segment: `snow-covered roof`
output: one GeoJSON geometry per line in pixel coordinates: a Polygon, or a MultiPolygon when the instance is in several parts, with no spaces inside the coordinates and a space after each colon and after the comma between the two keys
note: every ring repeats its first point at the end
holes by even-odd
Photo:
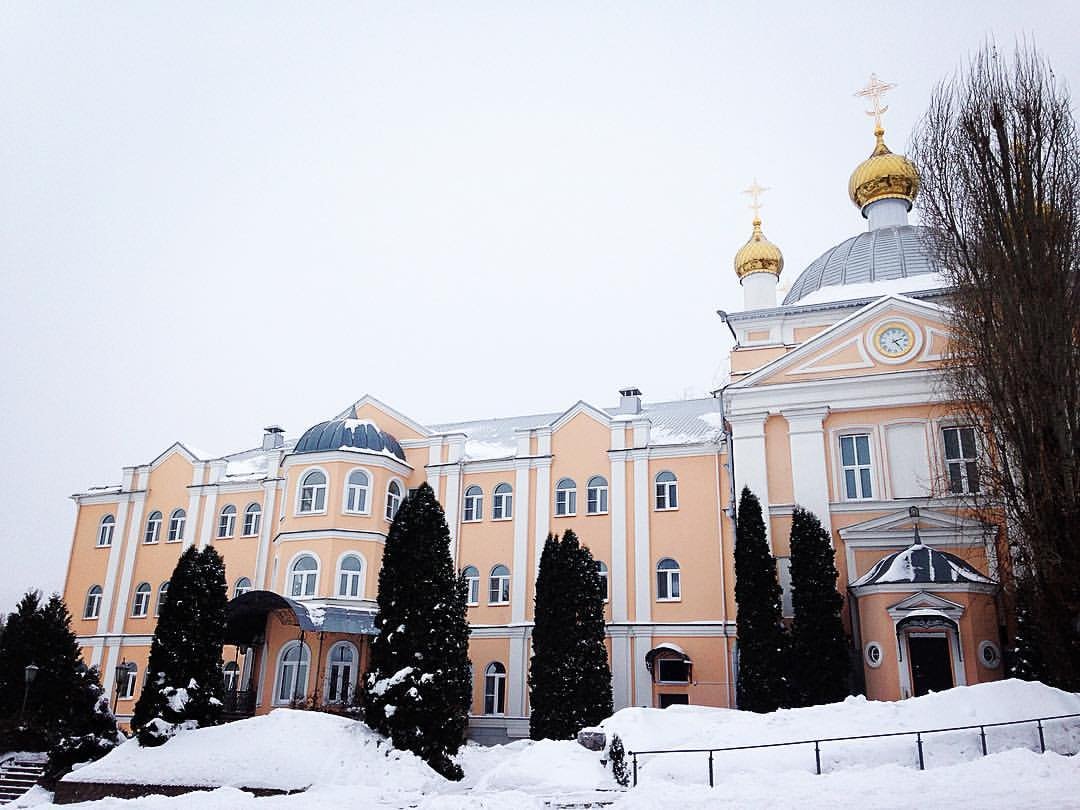
{"type": "Polygon", "coordinates": [[[981,573],[967,562],[950,553],[932,549],[919,541],[904,550],[892,553],[882,558],[865,574],[853,583],[853,587],[884,584],[956,584],[967,583],[992,584],[993,580],[981,573]]]}

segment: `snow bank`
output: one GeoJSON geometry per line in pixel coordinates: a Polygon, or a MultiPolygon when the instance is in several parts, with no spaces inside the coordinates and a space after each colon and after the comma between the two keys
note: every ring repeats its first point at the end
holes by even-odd
{"type": "MultiPolygon", "coordinates": [[[[673,706],[664,710],[636,708],[623,709],[601,724],[605,731],[620,735],[627,750],[716,748],[903,731],[913,731],[1080,713],[1080,696],[1035,683],[1009,680],[960,688],[898,702],[867,701],[864,697],[851,697],[841,703],[761,714],[693,706],[673,706]]],[[[822,770],[826,772],[849,768],[891,765],[918,768],[918,755],[914,736],[821,743],[822,770]]],[[[810,745],[717,753],[713,762],[717,780],[739,772],[813,771],[815,767],[814,746],[810,745]]],[[[639,782],[707,783],[707,754],[668,754],[639,756],[639,782]]],[[[927,768],[950,765],[982,756],[978,729],[971,731],[945,732],[924,736],[924,755],[927,768]]],[[[988,751],[995,752],[1021,747],[1038,749],[1038,728],[1034,724],[986,729],[988,751]]],[[[1080,718],[1044,724],[1047,749],[1066,754],[1080,752],[1080,718]]]]}
{"type": "Polygon", "coordinates": [[[362,723],[328,714],[278,708],[270,714],[210,728],[180,732],[162,747],[140,748],[135,740],[128,741],[100,760],[65,778],[82,782],[132,782],[148,784],[270,788],[288,790],[307,788],[312,785],[364,785],[366,789],[392,788],[396,791],[420,791],[445,781],[413,754],[396,750],[362,723]]]}
{"type": "Polygon", "coordinates": [[[538,741],[520,740],[506,745],[488,748],[472,745],[463,748],[457,758],[466,774],[465,786],[479,792],[519,790],[534,794],[578,792],[611,789],[616,787],[609,771],[600,765],[600,754],[587,750],[573,741],[542,740],[538,741]]]}

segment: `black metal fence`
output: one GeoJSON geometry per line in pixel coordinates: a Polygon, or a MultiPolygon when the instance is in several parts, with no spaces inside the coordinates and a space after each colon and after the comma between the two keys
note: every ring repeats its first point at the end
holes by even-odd
{"type": "Polygon", "coordinates": [[[1078,713],[1030,719],[930,729],[918,731],[908,731],[802,740],[785,742],[714,748],[688,749],[665,749],[632,751],[628,752],[632,759],[632,786],[638,785],[638,757],[648,755],[685,754],[708,754],[708,775],[710,788],[714,786],[714,754],[726,752],[785,747],[814,744],[815,772],[821,775],[821,744],[826,743],[908,736],[915,736],[920,771],[925,768],[923,735],[979,729],[982,754],[987,755],[986,729],[1034,723],[1038,730],[1040,752],[1045,754],[1046,748],[1043,723],[1080,717],[1078,713]]]}

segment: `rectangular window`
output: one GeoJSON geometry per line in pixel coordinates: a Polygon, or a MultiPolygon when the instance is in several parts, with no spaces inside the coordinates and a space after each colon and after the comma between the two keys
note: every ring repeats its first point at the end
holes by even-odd
{"type": "Polygon", "coordinates": [[[840,437],[840,447],[843,482],[845,498],[849,500],[869,499],[873,497],[870,446],[870,434],[855,434],[840,437]]]}
{"type": "Polygon", "coordinates": [[[608,487],[590,487],[587,492],[588,498],[587,508],[588,514],[603,514],[608,512],[608,487]]]}
{"type": "Polygon", "coordinates": [[[954,494],[963,494],[976,493],[980,491],[975,432],[974,427],[967,426],[963,427],[952,427],[943,429],[946,467],[949,481],[949,491],[954,494]]]}
{"type": "Polygon", "coordinates": [[[778,575],[778,581],[782,591],[782,616],[785,618],[793,618],[794,614],[792,594],[791,571],[791,559],[788,557],[777,557],[778,575]]]}
{"type": "Polygon", "coordinates": [[[685,683],[689,682],[690,676],[690,667],[689,662],[681,659],[658,659],[656,662],[657,674],[657,681],[665,683],[685,683]]]}

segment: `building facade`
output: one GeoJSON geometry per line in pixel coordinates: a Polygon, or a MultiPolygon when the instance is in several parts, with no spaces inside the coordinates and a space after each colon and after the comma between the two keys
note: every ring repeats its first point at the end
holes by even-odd
{"type": "Polygon", "coordinates": [[[333,707],[349,703],[366,663],[382,549],[393,515],[411,489],[429,482],[446,511],[455,563],[468,576],[473,676],[472,735],[491,740],[527,735],[530,638],[537,565],[547,533],[573,529],[598,560],[603,580],[615,706],[666,706],[677,702],[734,707],[737,664],[733,559],[735,498],[745,485],[761,498],[790,616],[788,533],[795,504],[815,512],[832,535],[860,683],[870,698],[892,699],[1000,677],[1004,618],[997,597],[999,529],[975,519],[967,503],[978,490],[978,439],[944,395],[938,371],[949,342],[948,293],[908,216],[919,182],[914,166],[886,148],[879,117],[874,152],[852,174],[850,193],[869,229],[828,250],[797,277],[781,304],[776,299],[784,257],[763,234],[755,183],[753,233],[734,261],[745,296],[742,312],[719,313],[735,338],[729,383],[709,398],[649,404],[634,387],[621,390],[616,408],[577,402],[563,412],[428,426],[367,395],[293,439],[269,427],[256,447],[206,460],[178,442],[149,463],[124,468],[120,484],[80,492],[65,592],[85,658],[100,669],[122,719],[128,717],[141,689],[156,615],[181,550],[213,543],[225,559],[231,601],[225,683],[249,712],[305,702],[333,707]]]}

